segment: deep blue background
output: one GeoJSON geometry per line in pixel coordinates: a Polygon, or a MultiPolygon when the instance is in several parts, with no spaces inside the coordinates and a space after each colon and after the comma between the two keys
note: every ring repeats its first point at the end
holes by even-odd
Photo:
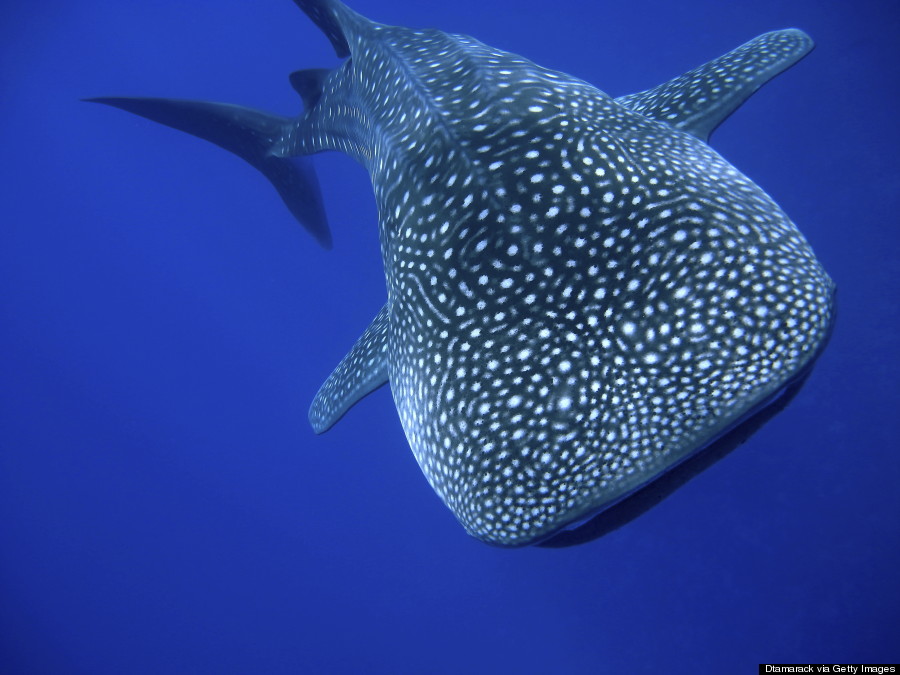
{"type": "Polygon", "coordinates": [[[305,417],[313,393],[384,301],[373,198],[366,173],[344,156],[316,158],[337,246],[326,253],[295,223],[265,180],[235,157],[194,138],[112,109],[78,102],[85,95],[147,95],[222,100],[293,115],[300,105],[285,76],[294,69],[335,64],[328,42],[290,1],[96,2],[5,2],[0,9],[0,650],[0,673],[610,673],[754,672],[758,662],[896,662],[900,653],[900,461],[900,308],[897,36],[900,32],[896,2],[799,0],[577,1],[463,0],[441,3],[359,0],[352,6],[375,20],[462,32],[586,79],[615,96],[655,85],[771,29],[798,25],[812,34],[819,46],[806,60],[762,90],[713,136],[713,146],[777,199],[798,224],[839,286],[840,317],[831,343],[799,398],[748,443],[632,524],[594,543],[568,550],[499,550],[470,539],[430,490],[411,456],[386,388],[367,399],[326,436],[314,437],[305,417]]]}

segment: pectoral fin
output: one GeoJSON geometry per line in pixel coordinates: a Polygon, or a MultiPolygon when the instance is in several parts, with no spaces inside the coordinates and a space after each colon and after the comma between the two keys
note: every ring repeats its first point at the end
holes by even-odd
{"type": "Polygon", "coordinates": [[[388,381],[387,358],[389,331],[389,314],[387,305],[385,305],[349,352],[342,360],[320,388],[311,405],[309,412],[309,420],[316,433],[322,433],[332,426],[358,401],[388,381]]]}

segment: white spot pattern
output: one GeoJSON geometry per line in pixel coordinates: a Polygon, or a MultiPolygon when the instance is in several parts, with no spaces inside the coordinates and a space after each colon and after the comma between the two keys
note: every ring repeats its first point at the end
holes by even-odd
{"type": "Polygon", "coordinates": [[[501,546],[533,543],[625,494],[700,447],[782,387],[814,358],[826,338],[832,315],[833,286],[801,234],[770,198],[699,139],[673,128],[689,112],[729,90],[729,78],[751,78],[740,68],[772,65],[780,55],[760,48],[714,62],[701,77],[616,101],[590,85],[463,36],[370,24],[355,15],[343,21],[352,58],[331,74],[317,106],[305,114],[283,139],[284,155],[339,148],[360,160],[371,171],[380,217],[380,236],[388,290],[387,369],[399,414],[413,453],[432,486],[471,534],[501,546]]]}

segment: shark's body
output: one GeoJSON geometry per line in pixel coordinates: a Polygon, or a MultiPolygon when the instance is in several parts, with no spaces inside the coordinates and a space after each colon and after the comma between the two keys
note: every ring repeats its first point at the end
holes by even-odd
{"type": "Polygon", "coordinates": [[[297,0],[347,60],[332,71],[302,71],[291,76],[306,105],[302,115],[290,120],[231,106],[159,99],[97,99],[202,136],[242,155],[270,177],[298,218],[324,243],[329,235],[307,155],[336,148],[358,159],[371,173],[377,204],[388,302],[316,396],[309,415],[316,432],[326,430],[363,396],[388,380],[410,446],[427,479],[471,535],[510,547],[543,541],[563,528],[608,507],[685,460],[771,401],[808,369],[826,341],[833,315],[833,285],[797,228],[770,198],[707,145],[708,134],[758,87],[802,57],[813,43],[796,29],[769,33],[706,65],[650,91],[614,99],[588,84],[463,36],[375,24],[333,0],[297,0]]]}

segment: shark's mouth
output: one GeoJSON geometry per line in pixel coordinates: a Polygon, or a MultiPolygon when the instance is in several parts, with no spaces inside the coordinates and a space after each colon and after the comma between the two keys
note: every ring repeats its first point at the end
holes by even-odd
{"type": "Polygon", "coordinates": [[[833,301],[831,321],[827,332],[815,352],[804,365],[785,385],[750,409],[708,442],[698,448],[660,474],[597,510],[566,525],[535,544],[542,547],[559,548],[582,544],[604,536],[630,522],[663,500],[694,477],[729,454],[785,408],[805,384],[816,362],[830,339],[836,313],[836,305],[833,301]]]}

